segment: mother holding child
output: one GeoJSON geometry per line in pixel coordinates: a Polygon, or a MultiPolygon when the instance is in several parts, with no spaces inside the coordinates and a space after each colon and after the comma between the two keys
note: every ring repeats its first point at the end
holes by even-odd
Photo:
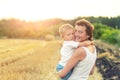
{"type": "Polygon", "coordinates": [[[96,49],[94,45],[94,43],[92,39],[93,35],[94,26],[88,21],[84,19],[76,21],[75,26],[75,30],[72,25],[68,24],[63,24],[59,29],[60,36],[62,37],[64,41],[61,49],[61,58],[56,68],[58,72],[59,77],[60,75],[60,80],[87,80],[89,76],[89,75],[93,74],[93,71],[94,69],[97,56],[96,49]]]}

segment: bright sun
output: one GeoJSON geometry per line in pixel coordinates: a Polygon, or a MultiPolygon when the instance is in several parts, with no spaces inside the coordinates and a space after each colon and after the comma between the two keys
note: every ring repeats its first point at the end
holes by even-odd
{"type": "Polygon", "coordinates": [[[51,18],[58,18],[69,19],[74,18],[80,16],[118,16],[120,12],[120,4],[119,6],[120,1],[119,0],[0,0],[0,11],[1,9],[0,15],[0,19],[3,18],[16,18],[24,20],[32,20],[32,21],[44,19],[51,18]],[[107,7],[106,5],[107,2],[107,7]],[[87,1],[87,3],[85,2],[87,1]],[[92,4],[89,4],[90,3],[92,4]]]}

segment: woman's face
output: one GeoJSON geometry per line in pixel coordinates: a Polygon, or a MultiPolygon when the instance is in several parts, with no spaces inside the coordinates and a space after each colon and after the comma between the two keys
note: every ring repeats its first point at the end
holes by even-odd
{"type": "Polygon", "coordinates": [[[75,41],[81,42],[87,40],[87,38],[86,27],[84,26],[75,26],[75,41]]]}

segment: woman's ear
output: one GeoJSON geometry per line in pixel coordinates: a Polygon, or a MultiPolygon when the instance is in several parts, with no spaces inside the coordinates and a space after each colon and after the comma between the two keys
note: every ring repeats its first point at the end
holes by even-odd
{"type": "Polygon", "coordinates": [[[91,36],[87,36],[87,40],[89,37],[91,36]]]}

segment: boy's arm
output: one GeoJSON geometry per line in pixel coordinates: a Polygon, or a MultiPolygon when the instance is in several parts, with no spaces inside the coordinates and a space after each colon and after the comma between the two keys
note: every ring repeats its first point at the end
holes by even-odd
{"type": "Polygon", "coordinates": [[[78,44],[79,47],[88,46],[95,43],[93,42],[95,41],[91,41],[89,40],[87,41],[79,42],[79,46],[78,44]]]}

